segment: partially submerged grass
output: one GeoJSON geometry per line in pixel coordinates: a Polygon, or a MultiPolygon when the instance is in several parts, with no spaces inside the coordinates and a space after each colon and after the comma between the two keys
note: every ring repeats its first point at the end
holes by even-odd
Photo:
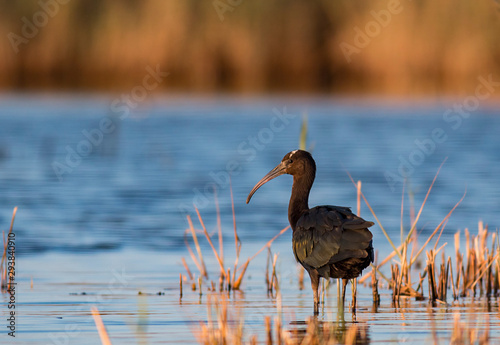
{"type": "MultiPolygon", "coordinates": [[[[212,237],[207,230],[200,212],[195,206],[194,206],[202,231],[195,229],[190,215],[187,216],[189,227],[185,233],[185,243],[191,258],[198,269],[200,276],[208,279],[208,274],[199,242],[197,234],[201,232],[205,237],[212,250],[217,262],[219,266],[219,291],[239,290],[249,264],[253,259],[265,249],[270,247],[274,240],[280,236],[289,229],[289,226],[285,227],[276,235],[272,238],[251,257],[246,260],[243,264],[239,265],[240,256],[242,245],[241,241],[238,235],[237,229],[232,187],[230,186],[235,248],[235,261],[233,267],[232,276],[230,267],[225,266],[223,251],[224,246],[220,220],[220,212],[216,195],[214,192],[217,208],[217,220],[219,249],[217,250],[213,244],[212,237]],[[197,257],[190,246],[186,234],[190,233],[197,252],[197,257]]],[[[191,272],[184,258],[182,258],[183,265],[186,269],[187,275],[191,281],[195,278],[191,272]]],[[[277,280],[273,275],[271,286],[271,293],[276,288],[277,280]]],[[[275,267],[277,255],[273,262],[273,270],[275,267]]],[[[211,286],[215,286],[213,280],[211,286]]]]}
{"type": "MultiPolygon", "coordinates": [[[[404,186],[401,204],[401,243],[397,248],[387,233],[359,187],[348,173],[358,192],[362,197],[375,218],[384,234],[394,250],[379,265],[373,265],[373,271],[366,273],[359,281],[364,282],[371,276],[377,273],[386,281],[392,290],[393,302],[398,304],[401,297],[412,297],[420,300],[425,298],[424,283],[427,277],[427,298],[433,302],[446,303],[449,289],[456,301],[459,297],[480,296],[497,296],[500,288],[500,254],[497,234],[488,231],[488,227],[479,220],[477,236],[471,236],[467,228],[464,232],[466,237],[465,255],[460,252],[460,230],[455,233],[455,260],[445,254],[446,243],[439,246],[440,239],[446,225],[453,212],[464,199],[466,192],[441,221],[420,247],[417,242],[416,229],[424,207],[445,160],[439,168],[428,190],[417,214],[410,210],[411,220],[411,228],[405,236],[403,223],[404,205],[404,186]],[[421,255],[435,237],[435,242],[433,248],[426,251],[426,262],[423,272],[418,272],[418,281],[412,281],[412,272],[417,268],[421,255]],[[386,277],[379,271],[388,261],[392,261],[390,278],[386,277]],[[488,239],[491,239],[491,249],[488,248],[488,239]],[[441,262],[437,263],[440,255],[441,262]],[[396,256],[400,260],[393,260],[396,256]]],[[[377,298],[377,287],[373,287],[374,303],[378,303],[377,298]]],[[[377,278],[372,278],[372,284],[378,284],[377,278]]],[[[410,201],[414,199],[411,192],[409,192],[410,201]]]]}

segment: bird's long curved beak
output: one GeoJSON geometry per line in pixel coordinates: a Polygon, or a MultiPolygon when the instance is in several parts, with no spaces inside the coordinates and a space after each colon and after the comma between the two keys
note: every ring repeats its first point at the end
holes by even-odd
{"type": "Polygon", "coordinates": [[[284,163],[281,163],[273,169],[262,178],[254,187],[249,194],[247,198],[246,203],[248,204],[254,193],[263,185],[278,176],[285,174],[286,167],[284,163]]]}

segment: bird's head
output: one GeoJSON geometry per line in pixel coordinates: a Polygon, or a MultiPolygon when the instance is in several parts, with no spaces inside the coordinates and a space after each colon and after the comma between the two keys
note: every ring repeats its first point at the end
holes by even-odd
{"type": "Polygon", "coordinates": [[[248,204],[254,193],[263,185],[276,177],[284,174],[288,174],[296,176],[306,175],[308,173],[312,173],[312,177],[314,180],[315,169],[316,171],[315,163],[310,153],[303,150],[295,150],[286,154],[278,165],[263,177],[254,187],[247,197],[246,203],[248,204]]]}

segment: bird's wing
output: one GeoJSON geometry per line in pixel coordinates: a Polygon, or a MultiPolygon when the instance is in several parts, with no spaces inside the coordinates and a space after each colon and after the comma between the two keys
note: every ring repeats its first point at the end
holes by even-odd
{"type": "Polygon", "coordinates": [[[350,209],[346,207],[328,206],[320,206],[312,209],[307,212],[297,221],[296,228],[293,235],[293,241],[294,251],[297,261],[316,268],[352,257],[363,258],[369,255],[368,248],[371,247],[372,234],[367,228],[375,224],[365,220],[353,214],[350,209]]]}

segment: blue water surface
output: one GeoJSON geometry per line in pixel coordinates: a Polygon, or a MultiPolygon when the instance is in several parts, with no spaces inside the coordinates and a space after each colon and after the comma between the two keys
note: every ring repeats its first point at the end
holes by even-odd
{"type": "MultiPolygon", "coordinates": [[[[298,270],[291,249],[290,230],[273,243],[271,251],[279,255],[276,269],[281,286],[281,299],[268,294],[264,282],[266,251],[251,262],[239,291],[232,294],[210,292],[211,281],[218,282],[219,266],[206,240],[199,234],[200,244],[209,272],[201,294],[189,288],[199,275],[184,243],[188,215],[197,229],[201,229],[194,207],[198,208],[209,233],[217,231],[216,191],[224,240],[224,264],[231,269],[235,259],[234,234],[229,175],[231,179],[238,235],[242,245],[239,267],[287,224],[287,207],[293,178],[283,175],[258,190],[249,205],[244,204],[250,189],[290,151],[298,148],[301,125],[307,113],[307,145],[317,162],[317,174],[310,198],[310,205],[328,204],[350,206],[356,211],[356,191],[347,172],[362,183],[362,190],[385,229],[395,242],[399,243],[403,184],[404,188],[403,230],[409,231],[412,204],[416,215],[439,166],[445,161],[417,224],[420,245],[465,194],[464,198],[447,223],[438,245],[448,242],[447,253],[454,253],[454,232],[468,228],[475,235],[480,219],[494,231],[499,227],[500,119],[495,104],[482,104],[464,116],[452,111],[463,100],[415,101],[309,97],[240,98],[222,97],[157,97],[118,111],[112,111],[114,96],[76,95],[5,95],[0,98],[0,226],[7,232],[14,207],[19,207],[15,221],[16,317],[16,340],[24,344],[84,344],[100,342],[90,308],[97,306],[114,344],[150,343],[195,344],[200,325],[209,322],[207,311],[208,298],[228,298],[230,315],[244,317],[246,335],[257,334],[260,340],[265,339],[264,317],[282,315],[284,329],[291,330],[304,323],[312,314],[312,290],[298,286],[298,270]],[[184,297],[179,296],[179,273],[185,277],[184,297]],[[195,277],[192,282],[181,263],[183,256],[195,277]]],[[[437,321],[430,317],[428,301],[405,301],[403,308],[393,308],[391,291],[382,280],[380,308],[373,307],[371,287],[359,285],[357,316],[346,313],[347,326],[355,321],[374,343],[430,343],[436,337],[449,342],[456,315],[479,331],[489,330],[492,342],[500,339],[497,298],[485,301],[470,298],[433,307],[437,321]]],[[[330,288],[319,317],[323,323],[339,320],[334,288],[330,288]]],[[[371,228],[379,261],[392,251],[378,224],[371,228]]],[[[4,291],[0,315],[4,321],[11,315],[7,305],[11,296],[4,291]]],[[[369,220],[376,219],[362,202],[360,215],[369,220]]],[[[12,340],[4,326],[1,343],[12,340]]],[[[381,270],[390,277],[389,264],[381,270]]]]}
{"type": "MultiPolygon", "coordinates": [[[[197,206],[210,230],[215,228],[214,186],[217,190],[224,233],[233,234],[229,179],[230,174],[240,238],[246,241],[262,241],[262,236],[287,226],[287,206],[292,180],[289,176],[274,180],[257,192],[249,205],[245,204],[246,196],[256,182],[280,161],[284,154],[297,148],[303,115],[307,112],[307,144],[316,160],[318,170],[309,205],[328,204],[356,207],[356,193],[346,171],[356,180],[361,180],[363,191],[384,226],[390,233],[399,234],[402,182],[406,176],[405,190],[413,195],[417,211],[441,163],[446,159],[418,224],[424,233],[432,231],[466,191],[466,196],[446,225],[450,236],[458,229],[475,228],[480,219],[494,229],[498,228],[500,157],[500,121],[495,107],[486,104],[464,117],[456,114],[446,117],[445,112],[461,100],[434,102],[387,102],[352,99],[304,98],[183,98],[153,99],[127,111],[113,112],[110,106],[114,100],[102,96],[4,96],[0,105],[0,222],[7,230],[14,205],[19,207],[15,228],[18,253],[34,255],[47,251],[85,252],[130,247],[157,250],[183,250],[183,234],[187,225],[186,214],[195,215],[193,205],[197,206]]],[[[409,199],[406,195],[404,223],[409,226],[409,199]]],[[[363,204],[362,216],[374,219],[363,204]]],[[[382,236],[378,228],[374,228],[375,237],[382,236]]]]}

